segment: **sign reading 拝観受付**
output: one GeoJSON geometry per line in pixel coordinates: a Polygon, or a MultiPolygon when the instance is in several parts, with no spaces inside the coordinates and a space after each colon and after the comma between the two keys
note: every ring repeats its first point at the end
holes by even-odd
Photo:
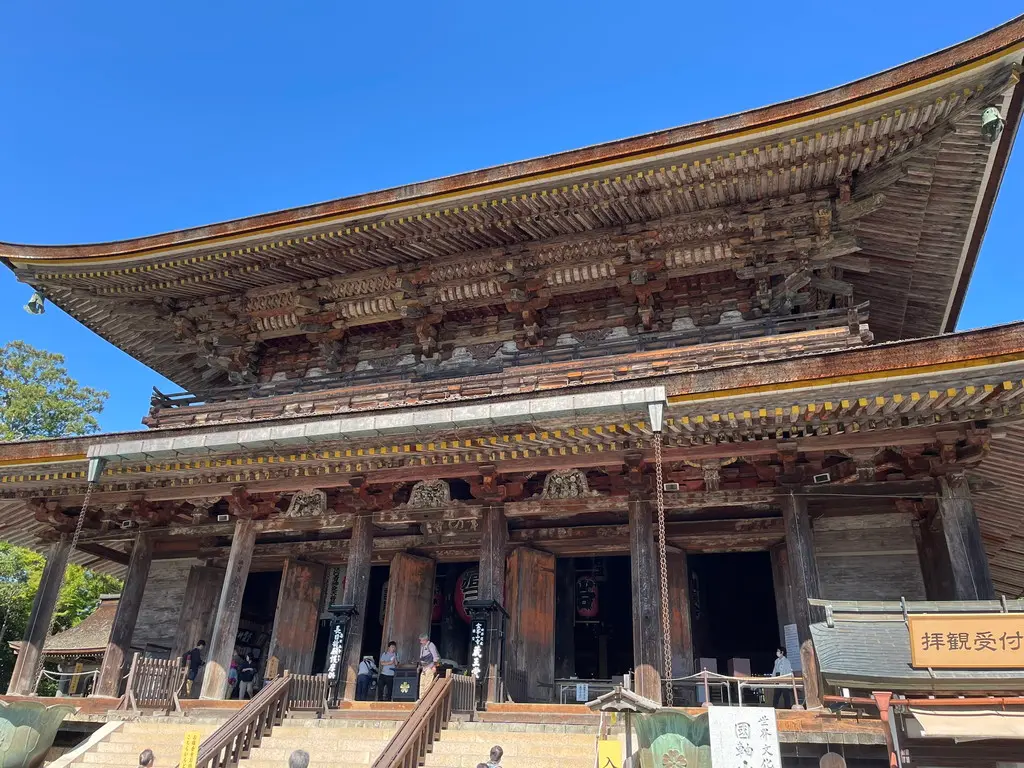
{"type": "Polygon", "coordinates": [[[908,616],[911,648],[912,668],[969,669],[973,668],[1000,669],[1024,667],[1024,613],[988,613],[984,614],[912,614],[908,616]]]}

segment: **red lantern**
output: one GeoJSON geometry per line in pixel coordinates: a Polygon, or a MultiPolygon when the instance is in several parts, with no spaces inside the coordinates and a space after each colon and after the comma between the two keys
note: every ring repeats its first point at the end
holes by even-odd
{"type": "Polygon", "coordinates": [[[461,574],[457,587],[455,598],[455,604],[456,610],[461,619],[469,625],[470,619],[465,607],[465,602],[478,599],[479,589],[479,569],[476,567],[470,567],[461,574]]]}
{"type": "Polygon", "coordinates": [[[591,619],[597,617],[599,613],[599,592],[597,583],[591,576],[582,576],[577,579],[576,586],[576,611],[578,616],[582,618],[591,619]]]}
{"type": "Polygon", "coordinates": [[[431,621],[431,623],[438,623],[441,621],[443,612],[443,594],[439,584],[435,579],[433,598],[431,621]]]}

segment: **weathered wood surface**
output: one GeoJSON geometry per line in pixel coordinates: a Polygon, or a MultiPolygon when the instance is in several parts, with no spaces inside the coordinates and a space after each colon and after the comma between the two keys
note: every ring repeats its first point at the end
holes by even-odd
{"type": "Polygon", "coordinates": [[[975,514],[966,477],[961,474],[940,478],[941,492],[939,499],[939,514],[945,539],[952,575],[954,598],[960,600],[983,600],[995,598],[994,586],[977,518],[975,514]]]}
{"type": "Polygon", "coordinates": [[[366,625],[366,613],[374,536],[373,519],[366,514],[354,518],[348,563],[345,572],[341,604],[354,606],[355,613],[351,616],[347,631],[347,638],[340,677],[344,684],[343,696],[350,699],[355,699],[356,682],[363,638],[366,625]]]}
{"type": "Polygon", "coordinates": [[[204,672],[201,698],[223,699],[227,692],[227,675],[232,658],[239,624],[242,600],[249,572],[256,534],[254,521],[250,519],[239,519],[236,524],[210,643],[208,657],[204,672]]]}
{"type": "Polygon", "coordinates": [[[509,623],[506,641],[505,682],[510,695],[515,702],[551,702],[554,691],[555,647],[555,556],[526,547],[518,547],[508,555],[507,578],[507,604],[509,623]]]}
{"type": "Polygon", "coordinates": [[[897,600],[901,597],[914,600],[925,599],[925,591],[917,548],[909,514],[902,513],[838,517],[816,519],[813,534],[816,560],[822,597],[839,600],[897,600]]]}
{"type": "Polygon", "coordinates": [[[390,640],[396,642],[399,658],[403,663],[418,662],[420,655],[419,635],[429,632],[433,598],[435,564],[433,560],[402,552],[396,555],[391,562],[382,643],[382,651],[390,640]]]}
{"type": "MultiPolygon", "coordinates": [[[[496,600],[500,605],[505,606],[506,580],[506,554],[509,536],[508,526],[503,506],[493,505],[485,508],[483,514],[480,549],[479,574],[479,600],[496,600]]],[[[486,682],[486,700],[490,702],[499,700],[501,692],[500,678],[501,650],[500,636],[496,627],[490,624],[485,652],[486,682]]],[[[492,621],[500,620],[499,616],[492,616],[492,621]]]]}
{"type": "Polygon", "coordinates": [[[70,537],[64,535],[60,540],[51,545],[37,591],[33,601],[28,623],[23,636],[22,645],[16,658],[7,692],[11,695],[31,695],[35,693],[37,668],[59,594],[60,586],[70,553],[70,537]]]}
{"type": "Polygon", "coordinates": [[[177,622],[171,654],[172,659],[180,659],[201,640],[209,643],[225,575],[225,569],[207,566],[192,565],[189,571],[177,622]]]}
{"type": "Polygon", "coordinates": [[[793,610],[792,606],[793,592],[789,582],[789,572],[788,557],[784,542],[770,548],[773,584],[779,633],[779,642],[781,647],[785,645],[785,626],[793,622],[793,610]]]}
{"type": "Polygon", "coordinates": [[[325,569],[321,564],[288,559],[283,569],[268,656],[278,657],[280,668],[302,675],[311,674],[318,626],[320,602],[325,569]]]}
{"type": "Polygon", "coordinates": [[[129,650],[151,565],[153,541],[146,534],[137,534],[124,584],[105,651],[95,689],[97,695],[114,697],[119,695],[122,679],[130,659],[129,650]]]}
{"type": "Polygon", "coordinates": [[[634,672],[634,690],[641,695],[658,702],[662,702],[661,679],[663,653],[662,646],[662,619],[658,564],[654,535],[652,512],[647,501],[642,498],[630,501],[629,517],[632,599],[634,672]]]}
{"type": "MultiPolygon", "coordinates": [[[[694,651],[690,601],[688,560],[685,553],[666,553],[672,649],[672,678],[685,677],[692,672],[694,651]]],[[[677,707],[684,701],[684,697],[692,696],[693,689],[678,687],[674,689],[674,703],[677,707]]]]}
{"type": "MultiPolygon", "coordinates": [[[[195,560],[191,558],[168,560],[156,560],[155,556],[149,571],[131,643],[133,648],[144,649],[149,646],[165,650],[172,650],[178,627],[182,607],[185,602],[189,575],[195,560]]],[[[209,639],[208,629],[205,638],[209,639]]],[[[181,651],[190,650],[191,646],[181,651]]]]}
{"type": "Polygon", "coordinates": [[[808,708],[821,705],[821,686],[813,643],[810,632],[810,624],[818,618],[812,615],[807,599],[821,597],[821,590],[814,550],[814,541],[805,497],[791,495],[783,506],[783,515],[786,527],[786,547],[789,565],[790,587],[792,593],[793,621],[796,625],[801,648],[801,659],[804,669],[805,694],[808,708]]]}

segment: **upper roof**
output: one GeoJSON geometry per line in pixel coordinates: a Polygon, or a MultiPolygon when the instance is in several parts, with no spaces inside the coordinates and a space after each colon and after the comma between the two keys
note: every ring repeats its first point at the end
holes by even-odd
{"type": "MultiPolygon", "coordinates": [[[[861,258],[845,264],[858,301],[871,301],[872,329],[880,340],[921,336],[953,330],[1017,128],[1024,94],[1017,72],[1024,47],[1024,15],[969,41],[873,76],[822,93],[726,117],[564,153],[284,211],[146,237],[108,243],[61,246],[0,245],[0,257],[25,281],[116,345],[186,388],[203,385],[192,350],[183,350],[166,313],[229,294],[258,298],[302,285],[344,300],[395,296],[398,281],[379,279],[431,265],[472,264],[476,272],[524,255],[526,248],[559,244],[583,236],[623,240],[643,224],[684,220],[693,227],[693,244],[718,246],[713,256],[684,259],[699,271],[737,267],[719,227],[730,215],[748,217],[827,192],[854,207],[837,211],[832,227],[861,258]],[[981,134],[981,112],[992,105],[1001,111],[1006,126],[993,143],[981,134]]],[[[457,270],[429,277],[442,285],[463,275],[457,270]]],[[[337,310],[350,322],[345,312],[366,313],[355,305],[337,310]]],[[[591,254],[571,256],[582,264],[591,254]]]]}

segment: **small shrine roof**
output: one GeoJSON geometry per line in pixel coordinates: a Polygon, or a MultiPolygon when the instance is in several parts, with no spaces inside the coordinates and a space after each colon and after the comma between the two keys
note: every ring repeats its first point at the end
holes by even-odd
{"type": "MultiPolygon", "coordinates": [[[[97,655],[102,656],[106,649],[121,595],[102,595],[99,604],[92,613],[75,626],[47,637],[44,646],[44,654],[50,656],[84,656],[97,655]]],[[[17,650],[21,644],[19,640],[10,644],[17,650]]]]}

